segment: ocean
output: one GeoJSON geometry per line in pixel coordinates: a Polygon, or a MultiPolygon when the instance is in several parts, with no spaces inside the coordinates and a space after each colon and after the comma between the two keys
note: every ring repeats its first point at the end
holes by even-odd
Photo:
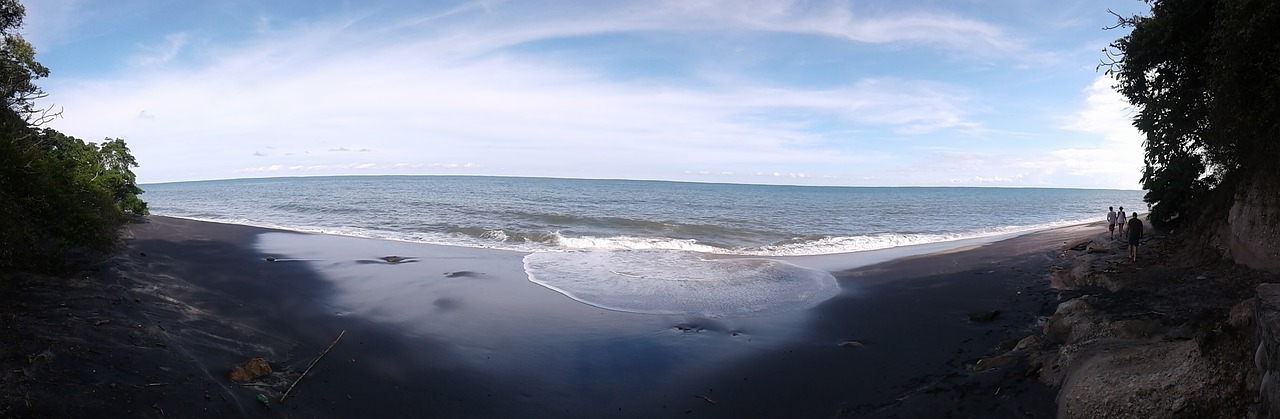
{"type": "Polygon", "coordinates": [[[1142,208],[1142,191],[1066,189],[948,187],[821,187],[695,183],[655,181],[455,176],[339,176],[219,180],[142,185],[151,212],[158,215],[299,231],[424,243],[533,252],[580,250],[684,250],[717,254],[764,256],[791,256],[844,253],[1002,235],[1103,220],[1109,206],[1142,208]]]}
{"type": "MultiPolygon", "coordinates": [[[[810,308],[842,291],[829,268],[796,262],[802,258],[904,247],[928,248],[952,242],[980,240],[1105,219],[1108,206],[1140,207],[1142,191],[1051,189],[900,187],[823,187],[690,183],[655,181],[452,176],[346,176],[223,180],[142,185],[150,210],[157,215],[362,238],[524,252],[523,265],[529,280],[581,302],[610,310],[645,314],[732,317],[768,315],[810,308]]],[[[298,246],[272,246],[268,237],[259,250],[282,257],[298,246]]],[[[348,257],[374,258],[355,249],[348,257]]]]}

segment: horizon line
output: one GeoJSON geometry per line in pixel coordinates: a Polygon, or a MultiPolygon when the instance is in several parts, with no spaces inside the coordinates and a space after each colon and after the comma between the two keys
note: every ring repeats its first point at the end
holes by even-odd
{"type": "Polygon", "coordinates": [[[483,174],[326,174],[324,175],[291,175],[256,177],[239,177],[208,179],[184,180],[138,183],[138,186],[184,183],[248,180],[288,179],[311,178],[360,177],[469,177],[535,179],[619,181],[654,182],[723,185],[832,188],[982,188],[1005,189],[1060,189],[1083,190],[1144,191],[1146,189],[1125,189],[1098,187],[1044,186],[1014,185],[850,185],[813,185],[782,183],[761,183],[659,179],[619,178],[571,177],[539,175],[505,175],[483,174]]]}

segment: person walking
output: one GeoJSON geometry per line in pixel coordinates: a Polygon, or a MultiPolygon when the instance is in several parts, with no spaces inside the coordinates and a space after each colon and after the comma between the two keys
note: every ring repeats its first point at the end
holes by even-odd
{"type": "Polygon", "coordinates": [[[1116,239],[1115,238],[1115,227],[1117,214],[1114,210],[1114,207],[1109,207],[1109,211],[1107,215],[1108,229],[1112,240],[1116,239]]]}
{"type": "Polygon", "coordinates": [[[1138,219],[1138,215],[1135,211],[1132,215],[1132,219],[1128,223],[1128,232],[1127,236],[1128,242],[1128,252],[1131,260],[1136,262],[1137,248],[1141,241],[1144,231],[1143,223],[1138,219]]]}
{"type": "Polygon", "coordinates": [[[1125,235],[1126,213],[1123,206],[1121,206],[1117,215],[1117,229],[1120,234],[1122,239],[1126,237],[1125,235]]]}

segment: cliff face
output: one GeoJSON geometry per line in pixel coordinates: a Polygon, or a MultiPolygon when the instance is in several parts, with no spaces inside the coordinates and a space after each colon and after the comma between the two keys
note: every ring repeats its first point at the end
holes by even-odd
{"type": "Polygon", "coordinates": [[[1232,260],[1255,269],[1276,273],[1280,273],[1280,181],[1264,174],[1255,176],[1255,181],[1236,191],[1234,202],[1229,211],[1227,223],[1219,235],[1222,244],[1232,260]]]}

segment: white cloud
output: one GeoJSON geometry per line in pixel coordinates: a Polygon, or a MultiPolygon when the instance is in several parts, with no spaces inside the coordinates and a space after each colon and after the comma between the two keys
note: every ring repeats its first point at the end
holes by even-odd
{"type": "Polygon", "coordinates": [[[188,34],[179,32],[166,35],[163,43],[155,46],[142,46],[141,48],[145,53],[134,57],[133,64],[138,67],[150,67],[164,64],[169,62],[177,56],[188,42],[188,34]]]}
{"type": "Polygon", "coordinates": [[[990,24],[945,13],[919,11],[876,14],[866,10],[857,10],[848,2],[812,2],[792,0],[772,0],[750,1],[724,0],[694,1],[677,0],[668,2],[655,14],[667,20],[702,20],[727,26],[769,31],[809,34],[841,38],[864,43],[880,44],[895,43],[917,43],[936,46],[964,53],[985,55],[1002,53],[1007,54],[1024,49],[1002,30],[990,24]]]}
{"type": "Polygon", "coordinates": [[[1144,153],[1143,142],[1145,137],[1131,124],[1133,111],[1125,98],[1112,87],[1115,82],[1110,76],[1099,75],[1085,91],[1084,108],[1075,113],[1065,126],[1066,129],[1100,136],[1102,140],[1097,148],[1067,148],[1054,151],[1052,156],[1057,159],[1056,167],[1073,175],[1115,179],[1117,187],[1134,188],[1139,187],[1144,153]]]}
{"type": "MultiPolygon", "coordinates": [[[[253,13],[238,25],[245,33],[215,34],[182,28],[131,42],[120,49],[137,52],[95,78],[51,79],[44,87],[67,113],[54,127],[81,138],[124,137],[143,165],[136,171],[143,182],[247,176],[262,173],[453,173],[582,177],[703,178],[717,181],[930,184],[1054,183],[1069,177],[1094,177],[1132,188],[1134,164],[1125,152],[1132,143],[1111,120],[1114,96],[1090,86],[1082,110],[1058,126],[1087,135],[1054,143],[1041,131],[1011,140],[991,115],[1012,114],[988,90],[995,85],[966,84],[961,70],[922,80],[923,71],[860,71],[861,63],[846,59],[824,70],[848,75],[819,83],[793,82],[788,77],[763,77],[736,64],[702,65],[744,49],[762,62],[791,60],[790,55],[739,39],[785,38],[785,47],[802,46],[796,39],[855,47],[841,52],[874,51],[881,60],[900,50],[914,60],[966,61],[985,70],[989,56],[1038,57],[1008,27],[940,9],[854,4],[842,2],[675,0],[662,3],[577,2],[551,5],[527,3],[471,3],[397,15],[393,22],[379,21],[377,12],[357,11],[323,20],[253,13]],[[702,43],[687,50],[651,52],[665,59],[685,53],[710,54],[669,77],[625,78],[587,53],[567,59],[561,54],[579,43],[608,42],[613,38],[680,39],[680,45],[702,43]],[[1026,142],[1029,137],[1047,143],[1004,153],[984,142],[1026,142]]],[[[67,16],[66,30],[74,32],[76,20],[67,16]]]]}
{"type": "MultiPolygon", "coordinates": [[[[68,110],[57,128],[91,139],[105,133],[126,138],[144,166],[136,170],[145,181],[174,180],[188,176],[233,177],[243,153],[229,151],[270,141],[281,150],[266,157],[276,163],[252,171],[301,167],[311,170],[359,169],[327,160],[324,151],[349,151],[352,138],[361,142],[372,168],[401,161],[434,158],[479,162],[503,175],[527,166],[537,170],[569,170],[567,163],[598,168],[647,165],[679,173],[710,158],[722,165],[856,162],[861,158],[840,148],[821,146],[835,140],[810,128],[807,119],[826,118],[909,134],[978,127],[966,113],[968,97],[959,89],[934,82],[877,79],[838,89],[811,90],[752,84],[718,85],[711,89],[644,86],[611,81],[581,68],[527,58],[484,54],[440,55],[435,47],[445,41],[387,38],[378,43],[353,47],[349,40],[372,36],[343,21],[273,33],[245,44],[198,51],[209,60],[198,66],[163,66],[186,41],[182,36],[169,38],[172,50],[140,59],[156,69],[112,79],[53,82],[46,89],[68,110]],[[804,116],[799,120],[772,117],[780,111],[804,116]],[[138,115],[153,116],[147,125],[136,122],[138,115]],[[204,172],[193,172],[193,155],[204,172]]],[[[858,141],[844,136],[839,142],[858,141]]]]}
{"type": "Polygon", "coordinates": [[[359,171],[392,170],[414,169],[423,167],[453,169],[470,169],[478,167],[470,163],[432,163],[428,164],[418,163],[394,163],[390,164],[376,163],[344,163],[340,164],[310,165],[286,165],[278,164],[241,168],[236,170],[237,172],[252,173],[306,172],[317,174],[334,171],[350,170],[359,171]]]}

